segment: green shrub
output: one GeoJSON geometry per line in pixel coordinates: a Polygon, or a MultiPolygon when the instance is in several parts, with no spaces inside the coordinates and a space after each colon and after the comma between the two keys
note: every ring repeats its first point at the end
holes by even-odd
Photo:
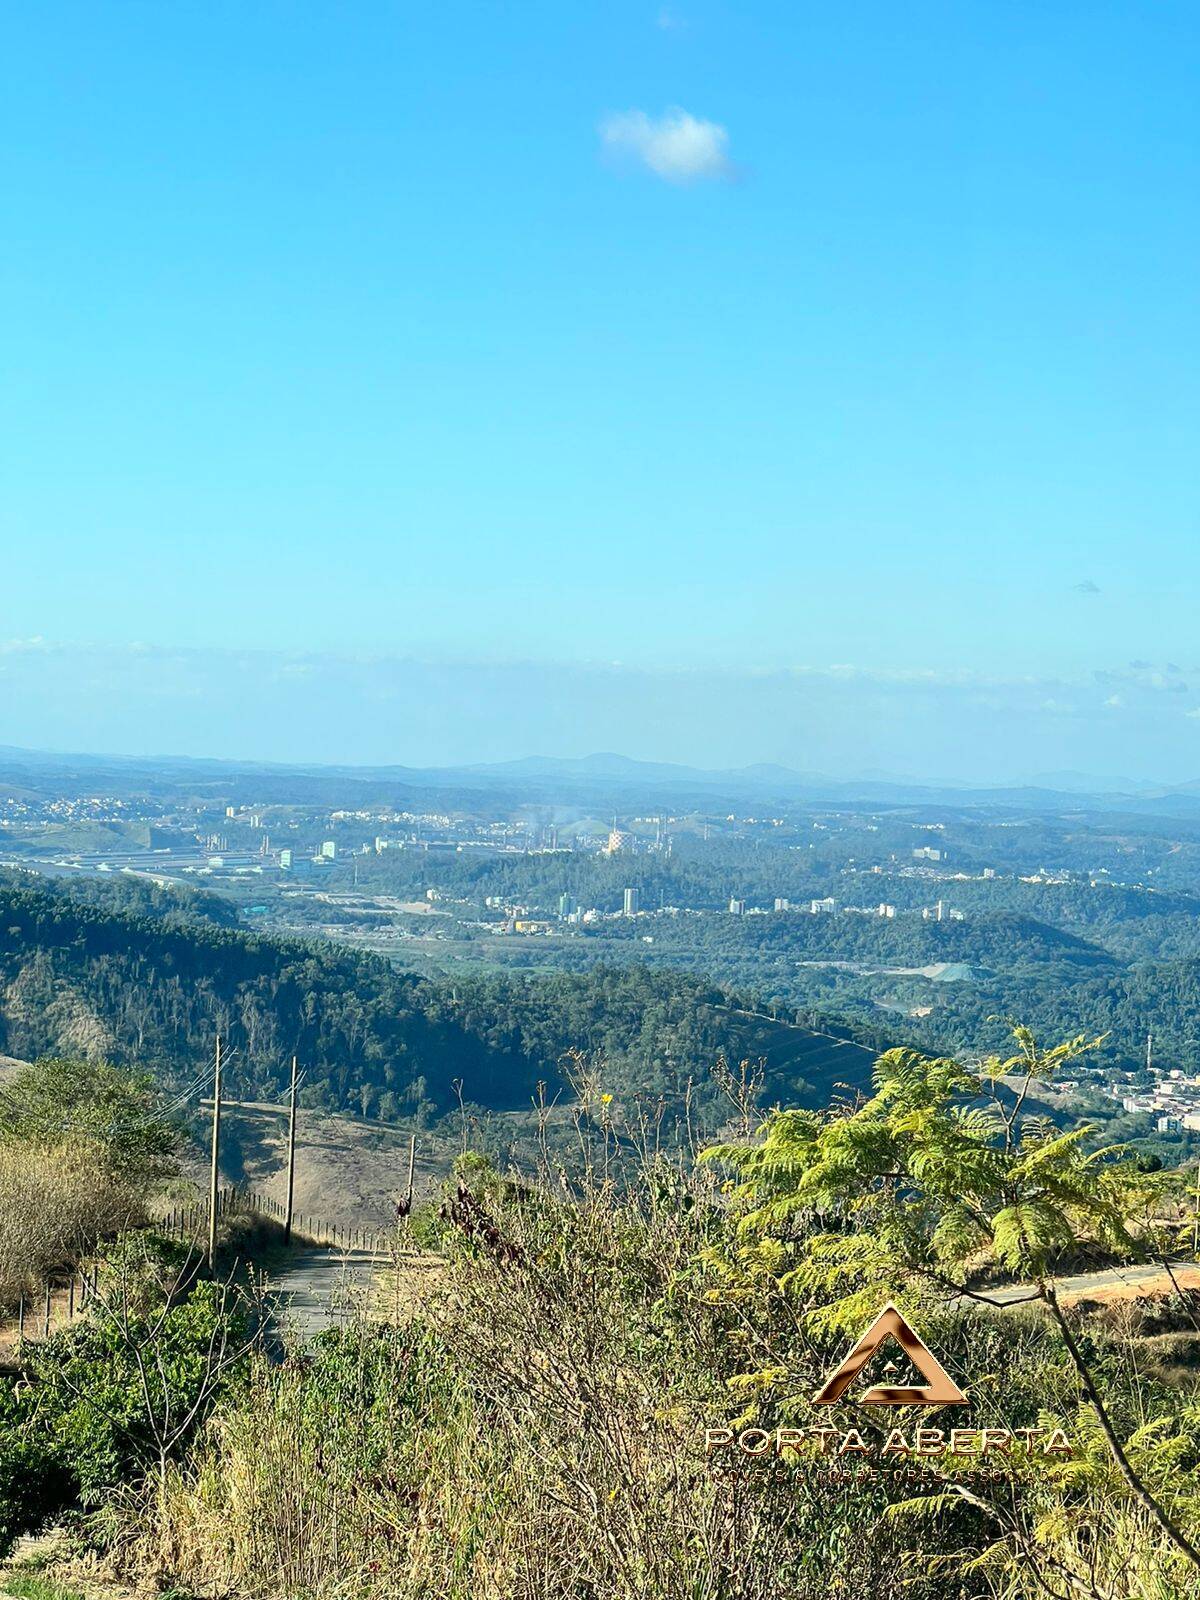
{"type": "Polygon", "coordinates": [[[179,1247],[136,1234],[118,1242],[100,1274],[98,1293],[83,1318],[43,1343],[28,1347],[25,1375],[0,1398],[0,1554],[10,1549],[15,1538],[70,1506],[97,1506],[108,1491],[158,1471],[188,1446],[218,1396],[244,1377],[254,1333],[241,1298],[219,1283],[191,1281],[192,1271],[179,1247]]]}

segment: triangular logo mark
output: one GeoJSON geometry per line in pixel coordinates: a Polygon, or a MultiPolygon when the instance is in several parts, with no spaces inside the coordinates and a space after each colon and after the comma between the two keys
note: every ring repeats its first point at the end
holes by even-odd
{"type": "Polygon", "coordinates": [[[888,1304],[812,1399],[815,1404],[835,1404],[887,1338],[894,1338],[917,1369],[927,1381],[924,1386],[874,1386],[861,1396],[859,1403],[887,1405],[941,1405],[969,1403],[966,1397],[893,1303],[888,1304]]]}

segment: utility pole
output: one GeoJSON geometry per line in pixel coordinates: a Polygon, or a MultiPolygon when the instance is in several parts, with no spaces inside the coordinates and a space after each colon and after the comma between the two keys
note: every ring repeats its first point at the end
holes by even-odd
{"type": "Polygon", "coordinates": [[[404,1194],[397,1197],[395,1208],[395,1215],[397,1224],[403,1219],[407,1218],[411,1215],[413,1198],[416,1142],[416,1134],[412,1133],[409,1139],[408,1166],[407,1186],[404,1194]]]}
{"type": "Polygon", "coordinates": [[[222,1096],[222,1056],[221,1039],[218,1032],[216,1043],[210,1181],[209,1208],[209,1226],[207,1259],[210,1272],[214,1270],[216,1251],[219,1193],[219,1155],[222,1096]]]}
{"type": "Polygon", "coordinates": [[[284,1245],[290,1245],[292,1229],[294,1189],[296,1131],[297,1077],[297,1057],[292,1055],[289,1112],[288,1157],[285,1220],[284,1221],[284,1245]]]}
{"type": "Polygon", "coordinates": [[[1146,1069],[1148,1073],[1151,1070],[1152,1064],[1152,1032],[1148,1031],[1146,1043],[1146,1069]]]}

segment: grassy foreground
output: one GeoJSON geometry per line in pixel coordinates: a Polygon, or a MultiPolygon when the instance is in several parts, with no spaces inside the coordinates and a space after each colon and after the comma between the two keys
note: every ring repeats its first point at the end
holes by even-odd
{"type": "MultiPolygon", "coordinates": [[[[8,1526],[19,1532],[19,1486],[41,1470],[46,1496],[24,1519],[67,1514],[79,1551],[127,1584],[180,1596],[392,1600],[983,1600],[1186,1600],[1200,1591],[1189,1550],[1200,1531],[1200,1388],[1188,1362],[1161,1363],[1141,1312],[1085,1321],[1053,1302],[1054,1263],[1087,1254],[1144,1256],[1173,1243],[1162,1231],[1172,1181],[986,1100],[986,1082],[952,1063],[883,1057],[872,1099],[827,1113],[773,1113],[755,1134],[745,1094],[732,1139],[702,1162],[658,1154],[601,1091],[580,1109],[582,1165],[570,1177],[548,1159],[526,1180],[500,1176],[480,1157],[465,1156],[439,1210],[418,1223],[446,1259],[432,1292],[391,1325],[363,1319],[281,1359],[255,1333],[249,1307],[210,1284],[185,1282],[167,1250],[126,1245],[110,1264],[90,1320],[48,1344],[4,1419],[7,1450],[23,1449],[26,1475],[7,1474],[8,1526]],[[885,1299],[902,1305],[970,1400],[969,1408],[817,1406],[811,1397],[885,1299]],[[1000,1270],[1041,1283],[1042,1305],[1014,1311],[948,1295],[947,1283],[978,1287],[1000,1270]],[[981,1458],[921,1448],[916,1430],[967,1427],[1033,1435],[981,1458]],[[706,1429],[750,1431],[755,1450],[706,1446],[706,1429]],[[854,1431],[851,1454],[826,1453],[854,1431]],[[1039,1448],[1058,1429],[1066,1448],[1039,1448]]],[[[1155,1309],[1155,1329],[1196,1330],[1196,1309],[1183,1294],[1155,1309]]],[[[1028,1040],[1028,1074],[1049,1074],[1072,1050],[1041,1055],[1028,1040]]]]}

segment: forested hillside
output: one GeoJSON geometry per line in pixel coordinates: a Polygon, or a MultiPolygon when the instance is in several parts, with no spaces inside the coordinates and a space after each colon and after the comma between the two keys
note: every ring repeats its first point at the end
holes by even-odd
{"type": "Polygon", "coordinates": [[[9,867],[0,869],[0,888],[29,889],[41,894],[52,894],[110,911],[158,920],[170,925],[183,925],[198,920],[224,927],[235,927],[238,921],[236,904],[228,896],[176,883],[168,887],[142,876],[126,873],[103,876],[82,873],[53,877],[9,867]]]}
{"type": "MultiPolygon", "coordinates": [[[[685,914],[655,921],[652,941],[659,956],[675,951],[710,952],[715,971],[754,959],[781,958],[793,962],[834,961],[891,967],[963,963],[989,966],[1018,959],[1030,965],[1061,961],[1083,970],[1117,969],[1121,962],[1093,943],[1027,916],[1005,913],[968,920],[887,919],[875,916],[823,916],[795,911],[773,916],[707,917],[685,914]]],[[[643,942],[644,924],[634,920],[610,919],[589,935],[607,941],[643,942]]]]}
{"type": "Polygon", "coordinates": [[[865,1083],[873,1052],[834,1027],[821,1032],[748,1014],[736,996],[692,975],[634,967],[575,974],[430,980],[399,972],[384,960],[321,944],[266,939],[211,924],[119,913],[42,889],[0,887],[0,1052],[26,1058],[59,1051],[146,1065],[168,1080],[190,1078],[210,1054],[218,1028],[228,1045],[231,1091],[253,1096],[277,1093],[293,1051],[306,1064],[308,1102],[385,1117],[438,1115],[455,1103],[457,1083],[466,1099],[495,1108],[526,1107],[539,1079],[557,1089],[561,1056],[570,1048],[595,1054],[613,1094],[662,1097],[675,1107],[692,1079],[698,1101],[716,1096],[709,1075],[717,1057],[767,1059],[771,1091],[792,1100],[823,1103],[835,1082],[865,1083]]]}
{"type": "Polygon", "coordinates": [[[399,971],[390,961],[331,942],[265,937],[229,926],[229,902],[211,894],[158,889],[137,881],[25,879],[0,882],[0,1052],[26,1059],[53,1051],[147,1065],[166,1081],[185,1083],[210,1056],[218,1028],[229,1046],[231,1092],[257,1097],[278,1094],[293,1051],[305,1065],[308,1103],[383,1118],[435,1119],[463,1099],[492,1109],[525,1109],[539,1081],[559,1091],[563,1053],[574,1049],[598,1057],[607,1090],[681,1107],[690,1082],[696,1104],[716,1103],[711,1067],[718,1057],[767,1061],[769,1098],[823,1105],[836,1085],[867,1082],[872,1051],[897,1043],[968,1054],[1002,1044],[1005,1017],[1020,1017],[1044,1037],[1082,1028],[1108,1037],[1097,1062],[1139,1067],[1150,1032],[1159,1058],[1186,1060],[1200,1003],[1200,961],[1127,961],[1100,944],[1019,913],[1002,911],[960,922],[783,916],[655,919],[653,943],[642,940],[638,919],[613,919],[600,934],[562,945],[563,970],[546,970],[547,944],[512,947],[541,957],[541,967],[495,972],[463,965],[450,976],[399,971]],[[870,968],[884,964],[896,1007],[881,1010],[870,968]],[[902,973],[946,963],[941,982],[902,973]]]}

